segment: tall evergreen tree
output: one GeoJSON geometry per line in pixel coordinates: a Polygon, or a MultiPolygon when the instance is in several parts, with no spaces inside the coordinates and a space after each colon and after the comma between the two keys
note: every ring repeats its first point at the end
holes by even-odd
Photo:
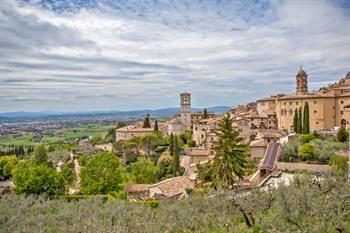
{"type": "Polygon", "coordinates": [[[150,118],[150,114],[147,114],[144,120],[143,127],[144,128],[150,128],[151,127],[150,118]]]}
{"type": "Polygon", "coordinates": [[[303,126],[303,134],[308,134],[310,133],[309,118],[309,106],[307,102],[306,102],[304,106],[304,111],[303,126]]]}
{"type": "Polygon", "coordinates": [[[180,168],[180,164],[179,151],[179,146],[178,141],[175,137],[173,148],[173,174],[176,176],[180,168]]]}
{"type": "Polygon", "coordinates": [[[302,134],[303,129],[302,126],[302,110],[300,106],[298,116],[297,132],[297,133],[302,134]]]}
{"type": "Polygon", "coordinates": [[[156,120],[155,119],[154,131],[157,132],[159,131],[158,125],[158,121],[156,120]]]}
{"type": "Polygon", "coordinates": [[[232,124],[233,122],[229,114],[226,114],[220,122],[217,129],[216,134],[218,139],[215,143],[215,147],[216,155],[213,160],[213,174],[215,183],[227,186],[233,185],[236,178],[243,178],[245,174],[247,165],[248,146],[243,143],[243,138],[239,138],[239,133],[233,129],[232,124]]]}
{"type": "Polygon", "coordinates": [[[173,133],[170,134],[169,147],[169,151],[170,155],[173,155],[174,149],[174,137],[173,133]]]}
{"type": "Polygon", "coordinates": [[[298,111],[299,110],[295,109],[293,121],[293,129],[295,133],[297,133],[298,125],[298,111]]]}
{"type": "Polygon", "coordinates": [[[208,117],[207,109],[205,107],[203,113],[203,118],[205,119],[209,118],[208,117]]]}

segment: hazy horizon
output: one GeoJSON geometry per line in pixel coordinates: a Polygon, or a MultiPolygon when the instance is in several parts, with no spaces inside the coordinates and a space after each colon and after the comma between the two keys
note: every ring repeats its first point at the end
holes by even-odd
{"type": "Polygon", "coordinates": [[[179,106],[179,93],[183,91],[192,92],[192,106],[232,106],[245,103],[277,93],[292,93],[295,89],[295,76],[301,65],[308,74],[310,91],[340,80],[350,69],[350,2],[345,0],[305,1],[262,0],[258,1],[144,1],[140,2],[99,0],[67,1],[32,0],[2,0],[0,6],[0,112],[32,111],[36,112],[47,111],[98,111],[158,109],[179,106]]]}

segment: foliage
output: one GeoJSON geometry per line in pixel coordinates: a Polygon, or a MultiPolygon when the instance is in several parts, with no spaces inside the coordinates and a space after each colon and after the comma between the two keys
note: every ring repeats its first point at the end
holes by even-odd
{"type": "Polygon", "coordinates": [[[117,141],[116,140],[116,128],[112,127],[114,128],[110,128],[107,133],[105,137],[106,141],[111,142],[117,141]]]}
{"type": "Polygon", "coordinates": [[[310,133],[310,129],[309,114],[309,106],[307,101],[304,106],[304,110],[303,125],[303,134],[308,134],[310,133]]]}
{"type": "Polygon", "coordinates": [[[173,153],[173,163],[172,168],[174,176],[176,176],[178,174],[180,167],[180,156],[179,158],[180,149],[178,144],[178,140],[174,140],[173,153]]]}
{"type": "Polygon", "coordinates": [[[150,156],[153,149],[158,145],[159,145],[163,144],[163,140],[161,134],[158,132],[154,132],[156,133],[148,134],[146,135],[141,138],[141,144],[142,148],[146,151],[148,157],[150,156]]]}
{"type": "Polygon", "coordinates": [[[158,168],[151,159],[142,157],[139,157],[136,162],[131,165],[131,172],[135,182],[137,183],[144,184],[148,184],[155,183],[157,180],[158,168]]]}
{"type": "Polygon", "coordinates": [[[294,132],[296,132],[297,134],[298,128],[298,111],[299,110],[295,109],[293,120],[293,128],[294,132]]]}
{"type": "Polygon", "coordinates": [[[19,161],[16,157],[17,156],[0,156],[0,177],[8,178],[9,177],[12,175],[12,170],[16,165],[19,161]]]}
{"type": "Polygon", "coordinates": [[[349,137],[349,133],[346,129],[345,127],[341,127],[338,131],[337,134],[337,138],[339,142],[347,142],[349,137]]]}
{"type": "Polygon", "coordinates": [[[298,114],[297,131],[297,133],[302,134],[303,129],[302,122],[303,118],[302,120],[302,110],[300,106],[298,114]]]}
{"type": "Polygon", "coordinates": [[[69,185],[75,180],[75,176],[73,172],[73,163],[70,161],[68,161],[64,166],[61,171],[62,176],[65,181],[66,186],[67,185],[69,185]]]}
{"type": "Polygon", "coordinates": [[[196,142],[193,140],[189,140],[187,143],[189,147],[196,147],[196,142]]]}
{"type": "Polygon", "coordinates": [[[347,147],[346,143],[342,143],[332,140],[332,138],[327,138],[323,139],[316,139],[311,142],[315,149],[315,155],[316,155],[315,159],[322,163],[327,163],[331,157],[331,156],[335,154],[336,151],[341,150],[347,149],[347,147]]]}
{"type": "Polygon", "coordinates": [[[29,161],[22,161],[13,169],[13,181],[15,185],[14,191],[18,194],[24,193],[27,194],[37,194],[35,195],[44,194],[50,196],[56,195],[64,193],[64,180],[61,174],[57,173],[53,168],[49,167],[45,164],[41,164],[37,165],[29,161]]]}
{"type": "Polygon", "coordinates": [[[102,153],[89,159],[86,164],[81,170],[81,192],[84,194],[106,194],[120,189],[120,184],[123,180],[123,169],[118,158],[114,154],[110,153],[102,153]]]}
{"type": "Polygon", "coordinates": [[[299,141],[303,144],[308,143],[315,139],[316,139],[315,135],[311,134],[301,134],[303,135],[299,135],[298,140],[299,138],[299,141]]]}
{"type": "Polygon", "coordinates": [[[299,155],[302,160],[312,160],[315,156],[315,149],[314,145],[313,145],[309,143],[306,143],[301,146],[300,145],[299,151],[299,155]]]}
{"type": "Polygon", "coordinates": [[[165,177],[166,178],[172,177],[173,171],[173,157],[169,155],[162,155],[159,159],[157,164],[159,169],[158,172],[158,178],[160,179],[165,177]]]}
{"type": "Polygon", "coordinates": [[[151,126],[151,121],[150,123],[151,118],[150,120],[150,114],[147,114],[144,120],[143,127],[144,128],[150,128],[151,126]]]}
{"type": "Polygon", "coordinates": [[[34,157],[33,159],[35,164],[39,165],[40,164],[46,164],[48,160],[48,153],[45,147],[45,145],[41,144],[37,146],[36,146],[34,150],[34,157]]]}
{"type": "Polygon", "coordinates": [[[300,145],[299,140],[290,140],[290,141],[282,146],[282,152],[281,150],[280,160],[286,162],[291,162],[296,159],[298,158],[298,150],[300,145]]]}
{"type": "Polygon", "coordinates": [[[330,159],[329,164],[337,170],[343,173],[345,173],[347,171],[348,167],[348,158],[343,156],[333,155],[330,159]]]}
{"type": "Polygon", "coordinates": [[[209,160],[209,162],[207,163],[202,164],[198,163],[196,166],[197,170],[197,176],[199,180],[203,183],[209,182],[213,181],[213,176],[212,167],[209,160]]]}
{"type": "Polygon", "coordinates": [[[159,121],[155,120],[154,131],[157,132],[159,131],[158,122],[159,121]]]}
{"type": "Polygon", "coordinates": [[[205,107],[203,113],[204,111],[203,116],[204,120],[205,119],[209,118],[208,117],[207,109],[205,107]]]}
{"type": "Polygon", "coordinates": [[[174,136],[172,132],[171,131],[169,142],[169,151],[170,155],[173,155],[174,147],[174,136]]]}
{"type": "Polygon", "coordinates": [[[63,232],[67,233],[78,232],[129,232],[136,233],[171,232],[204,232],[224,233],[239,232],[245,233],[258,232],[268,232],[289,233],[300,232],[317,233],[322,232],[333,233],[350,231],[350,187],[343,178],[324,176],[322,183],[315,183],[311,177],[297,176],[290,186],[282,186],[278,189],[260,190],[249,190],[249,195],[243,195],[232,192],[215,192],[210,194],[210,198],[198,196],[195,190],[190,196],[189,200],[177,201],[152,200],[148,202],[131,203],[98,196],[88,198],[84,196],[72,196],[76,198],[68,202],[65,198],[55,199],[50,199],[20,196],[5,196],[0,199],[0,206],[1,212],[0,216],[1,232],[27,232],[63,232]]]}
{"type": "Polygon", "coordinates": [[[247,164],[248,148],[249,147],[242,142],[243,139],[238,137],[239,133],[232,128],[232,120],[227,113],[219,123],[218,128],[216,132],[218,139],[215,143],[214,146],[216,153],[213,162],[213,169],[214,179],[215,183],[224,185],[228,186],[233,185],[236,178],[243,178],[247,164]]]}

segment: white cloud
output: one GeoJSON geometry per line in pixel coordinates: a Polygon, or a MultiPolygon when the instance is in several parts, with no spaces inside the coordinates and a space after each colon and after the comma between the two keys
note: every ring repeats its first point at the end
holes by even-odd
{"type": "Polygon", "coordinates": [[[140,4],[123,1],[102,1],[85,7],[78,5],[61,6],[47,5],[47,1],[33,2],[29,4],[15,2],[8,0],[0,3],[0,111],[27,110],[44,110],[48,109],[63,110],[125,109],[142,108],[154,108],[178,105],[178,92],[187,90],[192,92],[194,101],[197,106],[228,105],[250,101],[274,93],[294,90],[294,77],[299,65],[303,66],[310,75],[310,86],[315,89],[322,84],[342,78],[349,69],[350,53],[350,18],[347,10],[330,1],[261,1],[255,5],[247,1],[222,1],[217,4],[213,1],[163,1],[157,4],[151,1],[140,4]]]}

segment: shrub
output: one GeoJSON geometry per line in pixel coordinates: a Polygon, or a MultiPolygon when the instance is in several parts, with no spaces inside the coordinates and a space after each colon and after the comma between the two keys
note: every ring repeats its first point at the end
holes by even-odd
{"type": "Polygon", "coordinates": [[[4,177],[7,178],[11,176],[12,174],[12,170],[16,165],[19,161],[16,157],[17,156],[1,156],[0,159],[0,177],[4,177]]]}
{"type": "Polygon", "coordinates": [[[300,144],[298,140],[292,140],[285,144],[283,145],[281,153],[280,160],[286,162],[290,162],[297,158],[298,158],[298,149],[300,146],[300,144]]]}
{"type": "Polygon", "coordinates": [[[339,142],[347,142],[348,140],[349,134],[347,130],[345,128],[341,127],[337,133],[337,138],[339,142]]]}
{"type": "Polygon", "coordinates": [[[303,144],[308,143],[315,139],[316,138],[315,135],[311,134],[302,134],[304,135],[300,135],[298,139],[299,139],[299,141],[303,144]]]}
{"type": "Polygon", "coordinates": [[[158,168],[151,159],[147,159],[143,157],[139,157],[136,162],[131,165],[131,173],[133,176],[135,182],[138,183],[143,183],[147,184],[150,183],[154,183],[158,180],[157,179],[158,168]]]}
{"type": "Polygon", "coordinates": [[[313,145],[309,143],[305,143],[304,145],[300,146],[299,151],[299,155],[302,160],[310,160],[314,158],[315,154],[315,149],[314,145],[313,145]]]}
{"type": "Polygon", "coordinates": [[[346,172],[348,168],[348,158],[343,156],[333,155],[330,159],[329,165],[330,165],[336,169],[337,170],[341,172],[346,172]]]}
{"type": "Polygon", "coordinates": [[[196,142],[193,140],[189,140],[188,142],[188,146],[191,147],[195,147],[196,146],[196,142]]]}
{"type": "Polygon", "coordinates": [[[332,155],[334,155],[337,150],[346,149],[347,147],[348,146],[344,143],[337,142],[335,141],[331,138],[327,138],[323,140],[320,139],[316,139],[311,142],[312,145],[314,145],[315,151],[315,159],[322,163],[327,163],[332,155]]]}

